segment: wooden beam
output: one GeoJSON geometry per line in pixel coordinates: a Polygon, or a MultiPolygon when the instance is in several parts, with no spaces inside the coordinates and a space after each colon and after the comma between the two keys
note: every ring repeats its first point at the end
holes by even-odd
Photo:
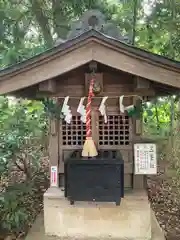
{"type": "MultiPolygon", "coordinates": [[[[103,74],[101,73],[97,73],[93,74],[93,75],[95,82],[94,84],[100,89],[100,93],[104,92],[103,91],[103,74]]],[[[89,91],[89,87],[90,81],[92,77],[92,74],[88,73],[86,73],[85,76],[85,93],[87,97],[89,91]]]]}
{"type": "MultiPolygon", "coordinates": [[[[49,155],[50,169],[51,171],[51,166],[57,166],[57,170],[58,168],[58,160],[59,156],[58,141],[58,137],[59,133],[58,128],[58,121],[56,120],[50,120],[50,125],[49,142],[49,155]]],[[[59,183],[56,185],[59,186],[59,183]]],[[[58,177],[57,180],[58,182],[58,177]]]]}
{"type": "MultiPolygon", "coordinates": [[[[123,95],[126,96],[131,96],[135,95],[140,96],[155,96],[156,92],[152,89],[144,89],[140,91],[127,92],[123,92],[123,95]]],[[[73,94],[68,94],[70,95],[70,99],[77,98],[75,99],[80,99],[80,97],[84,97],[84,93],[83,95],[79,95],[79,92],[75,92],[74,89],[71,89],[71,92],[69,89],[69,93],[73,92],[71,93],[73,94]]],[[[120,96],[117,93],[115,96],[114,92],[108,92],[109,99],[110,98],[116,98],[120,96]]],[[[57,94],[57,97],[63,98],[67,96],[64,92],[61,92],[57,94]]],[[[102,96],[107,96],[107,93],[102,93],[102,95],[101,93],[99,97],[98,95],[94,97],[93,98],[93,99],[100,98],[104,97],[102,96]]],[[[122,93],[119,94],[122,95],[122,93]]]]}
{"type": "MultiPolygon", "coordinates": [[[[141,139],[142,129],[142,114],[138,119],[135,117],[133,117],[133,127],[134,125],[133,132],[133,137],[137,138],[136,139],[136,140],[140,140],[141,139]]],[[[145,176],[143,175],[135,175],[133,172],[133,189],[144,189],[145,186],[144,183],[145,176]]],[[[140,103],[139,99],[133,98],[133,104],[136,105],[140,104],[140,103]]],[[[134,143],[133,145],[133,154],[134,152],[134,143]]],[[[134,157],[133,160],[134,162],[134,157]]]]}
{"type": "Polygon", "coordinates": [[[39,91],[43,92],[47,92],[54,93],[56,92],[56,81],[51,79],[51,80],[44,81],[39,84],[39,91]]]}
{"type": "Polygon", "coordinates": [[[136,77],[135,78],[135,89],[149,89],[150,87],[150,81],[146,79],[142,78],[138,76],[136,77]]]}

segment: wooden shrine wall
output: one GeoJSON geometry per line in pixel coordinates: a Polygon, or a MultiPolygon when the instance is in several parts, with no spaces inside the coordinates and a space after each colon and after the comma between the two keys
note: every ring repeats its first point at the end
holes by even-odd
{"type": "MultiPolygon", "coordinates": [[[[100,114],[98,110],[102,98],[94,98],[92,104],[92,135],[99,149],[119,149],[123,157],[125,168],[125,188],[132,188],[133,176],[133,150],[132,146],[133,130],[133,120],[125,114],[120,114],[119,103],[119,98],[117,97],[134,90],[133,89],[134,83],[131,75],[120,73],[117,74],[105,72],[103,74],[103,95],[109,97],[106,103],[107,114],[108,118],[108,123],[104,123],[104,119],[100,114]]],[[[59,127],[59,172],[64,173],[64,167],[63,163],[71,152],[75,149],[81,149],[85,140],[86,132],[85,124],[80,121],[80,116],[77,112],[77,108],[81,97],[85,96],[85,76],[84,72],[78,72],[73,74],[67,78],[58,81],[58,91],[57,96],[69,96],[70,98],[68,104],[70,106],[73,116],[71,124],[67,124],[65,121],[61,121],[59,127]],[[75,96],[78,98],[71,98],[71,96],[75,96]]],[[[124,105],[129,105],[133,103],[133,97],[124,98],[124,105]]]]}

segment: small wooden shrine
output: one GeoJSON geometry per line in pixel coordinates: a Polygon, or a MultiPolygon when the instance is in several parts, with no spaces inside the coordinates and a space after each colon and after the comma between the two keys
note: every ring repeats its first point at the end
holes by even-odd
{"type": "MultiPolygon", "coordinates": [[[[51,117],[49,140],[49,150],[51,179],[50,188],[57,189],[66,188],[61,198],[66,197],[67,191],[73,191],[74,187],[67,187],[64,175],[68,174],[71,184],[77,178],[70,176],[80,176],[84,168],[75,175],[68,170],[67,162],[75,151],[81,153],[86,139],[86,107],[90,81],[94,80],[91,108],[91,128],[92,138],[99,155],[109,151],[112,155],[105,160],[118,162],[112,158],[113,154],[120,153],[119,162],[123,163],[123,170],[117,167],[106,169],[104,179],[111,179],[115,173],[121,174],[121,178],[115,178],[117,182],[123,186],[121,197],[126,196],[127,191],[133,193],[146,188],[146,174],[156,173],[155,146],[152,142],[148,143],[142,136],[142,104],[158,95],[159,96],[174,94],[180,89],[180,63],[167,59],[132,46],[129,40],[121,35],[119,29],[111,23],[106,22],[104,16],[98,11],[94,10],[86,12],[78,22],[73,25],[66,41],[57,41],[53,48],[28,60],[0,71],[0,94],[8,94],[20,97],[44,100],[46,109],[51,117]],[[145,145],[136,145],[141,143],[145,145]],[[144,156],[145,152],[148,157],[144,156]]],[[[45,206],[45,224],[47,233],[61,235],[56,229],[50,226],[50,215],[56,216],[56,210],[46,211],[53,204],[48,202],[45,206]]],[[[79,194],[83,194],[86,188],[82,191],[78,191],[76,183],[76,192],[73,196],[78,200],[79,194]]],[[[91,167],[91,180],[98,179],[91,167]]],[[[94,181],[95,192],[99,192],[94,181]]],[[[96,173],[102,175],[102,171],[97,170],[96,173]]],[[[83,160],[80,153],[78,160],[83,160]]],[[[110,194],[115,194],[112,190],[110,194]]]]}

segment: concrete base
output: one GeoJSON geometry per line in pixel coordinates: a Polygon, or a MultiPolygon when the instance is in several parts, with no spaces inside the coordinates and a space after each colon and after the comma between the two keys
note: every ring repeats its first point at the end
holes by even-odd
{"type": "Polygon", "coordinates": [[[49,188],[44,195],[44,218],[45,234],[52,236],[58,236],[62,238],[75,239],[99,239],[138,240],[151,240],[151,210],[147,195],[145,191],[135,192],[126,195],[124,199],[122,199],[120,206],[117,206],[113,203],[97,203],[99,204],[84,202],[76,202],[75,205],[71,205],[64,197],[64,192],[57,188],[49,188]]]}
{"type": "MultiPolygon", "coordinates": [[[[44,226],[44,218],[43,211],[36,219],[32,227],[29,231],[25,239],[26,240],[75,240],[77,238],[71,239],[73,238],[64,238],[53,236],[51,236],[45,235],[44,226]]],[[[152,235],[152,239],[150,240],[165,240],[164,232],[162,230],[159,225],[155,216],[154,212],[151,209],[151,217],[152,235]]],[[[101,238],[99,239],[95,238],[98,240],[103,239],[101,238]]],[[[84,239],[87,240],[91,240],[89,239],[84,239]]],[[[21,239],[24,240],[24,239],[25,238],[21,239]]]]}

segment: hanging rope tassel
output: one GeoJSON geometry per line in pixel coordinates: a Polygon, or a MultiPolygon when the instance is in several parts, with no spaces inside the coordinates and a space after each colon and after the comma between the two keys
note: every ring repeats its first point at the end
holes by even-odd
{"type": "Polygon", "coordinates": [[[82,156],[85,157],[94,157],[98,155],[94,142],[92,138],[91,125],[91,109],[92,97],[94,96],[93,92],[94,80],[93,78],[90,83],[88,98],[88,102],[86,108],[86,140],[83,147],[82,156]]]}

